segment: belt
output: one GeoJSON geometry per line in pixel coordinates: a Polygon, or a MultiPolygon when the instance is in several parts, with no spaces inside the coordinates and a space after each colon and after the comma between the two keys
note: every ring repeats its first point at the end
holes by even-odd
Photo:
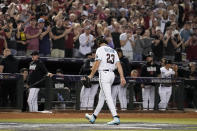
{"type": "Polygon", "coordinates": [[[107,71],[112,72],[114,71],[109,69],[105,69],[100,71],[107,71]]]}

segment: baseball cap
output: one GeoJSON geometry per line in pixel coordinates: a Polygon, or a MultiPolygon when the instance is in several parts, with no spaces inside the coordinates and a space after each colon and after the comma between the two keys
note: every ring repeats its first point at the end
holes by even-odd
{"type": "Polygon", "coordinates": [[[44,23],[46,21],[42,18],[39,18],[38,21],[38,23],[44,23]]]}
{"type": "Polygon", "coordinates": [[[31,56],[38,55],[39,55],[39,52],[37,51],[33,51],[31,54],[31,56]]]}

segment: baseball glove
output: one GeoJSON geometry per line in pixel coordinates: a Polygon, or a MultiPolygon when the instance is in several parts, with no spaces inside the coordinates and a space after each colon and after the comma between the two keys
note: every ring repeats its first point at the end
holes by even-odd
{"type": "Polygon", "coordinates": [[[87,88],[91,88],[91,82],[89,77],[87,76],[85,76],[81,78],[81,81],[82,85],[86,87],[87,88]]]}

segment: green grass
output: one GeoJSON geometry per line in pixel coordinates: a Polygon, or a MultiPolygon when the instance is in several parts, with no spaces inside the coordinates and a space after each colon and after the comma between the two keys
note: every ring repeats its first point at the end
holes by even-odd
{"type": "MultiPolygon", "coordinates": [[[[197,124],[197,118],[183,118],[179,119],[173,118],[124,118],[120,119],[122,123],[125,123],[130,122],[130,123],[134,122],[138,122],[153,123],[162,123],[179,124],[197,124]]],[[[62,119],[63,118],[59,119],[48,118],[46,119],[0,119],[0,122],[10,122],[27,123],[88,123],[88,121],[84,118],[72,119],[68,118],[62,119]]],[[[112,119],[106,119],[98,118],[96,122],[97,123],[105,123],[111,120],[112,119]]]]}

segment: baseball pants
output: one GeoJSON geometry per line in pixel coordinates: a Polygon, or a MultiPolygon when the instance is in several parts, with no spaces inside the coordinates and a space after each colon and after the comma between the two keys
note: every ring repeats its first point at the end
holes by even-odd
{"type": "Polygon", "coordinates": [[[116,108],[115,108],[112,97],[111,92],[111,87],[115,77],[114,72],[106,71],[99,71],[99,81],[100,87],[99,100],[96,108],[94,112],[94,116],[95,114],[97,117],[100,112],[104,104],[105,100],[106,100],[108,107],[110,110],[112,114],[112,116],[117,116],[116,108]]]}
{"type": "Polygon", "coordinates": [[[122,85],[116,85],[112,86],[112,97],[114,102],[115,108],[116,106],[116,99],[118,95],[119,103],[120,101],[121,110],[123,110],[127,109],[127,101],[126,94],[127,88],[125,87],[120,86],[122,85]]]}
{"type": "Polygon", "coordinates": [[[29,94],[27,102],[28,102],[29,108],[29,112],[38,112],[38,101],[37,103],[38,98],[38,94],[40,89],[38,88],[30,88],[29,90],[29,94]]]}
{"type": "Polygon", "coordinates": [[[146,87],[142,88],[142,92],[143,104],[143,109],[145,110],[150,109],[148,110],[153,110],[154,108],[155,94],[155,90],[154,86],[150,85],[146,85],[144,86],[146,87]]]}
{"type": "Polygon", "coordinates": [[[159,94],[160,98],[159,109],[164,109],[165,110],[167,108],[168,104],[169,101],[172,93],[172,87],[168,87],[160,86],[159,89],[159,94]]]}
{"type": "Polygon", "coordinates": [[[86,88],[83,86],[81,90],[80,97],[80,106],[81,110],[86,110],[84,109],[88,108],[88,110],[93,110],[94,103],[94,99],[98,89],[98,86],[100,85],[96,84],[92,84],[91,88],[86,88]]]}

